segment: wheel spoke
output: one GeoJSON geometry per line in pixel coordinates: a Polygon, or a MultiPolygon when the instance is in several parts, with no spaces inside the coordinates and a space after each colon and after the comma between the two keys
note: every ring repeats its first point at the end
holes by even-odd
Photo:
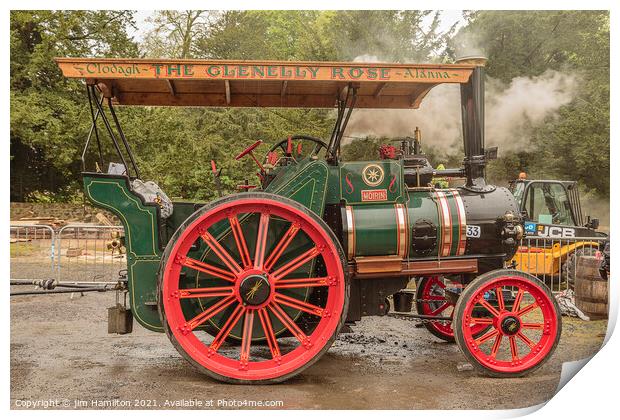
{"type": "Polygon", "coordinates": [[[219,297],[232,295],[233,291],[233,287],[209,287],[205,288],[201,288],[181,289],[178,292],[178,297],[183,299],[184,298],[198,298],[219,297]]]}
{"type": "Polygon", "coordinates": [[[520,288],[517,294],[513,303],[512,310],[512,312],[517,312],[519,309],[522,298],[524,294],[524,291],[521,289],[520,288]]]}
{"type": "Polygon", "coordinates": [[[240,267],[237,263],[232,257],[218,242],[208,231],[204,231],[200,236],[205,242],[231,271],[236,274],[240,273],[242,271],[240,267]]]}
{"type": "Polygon", "coordinates": [[[291,297],[280,293],[275,293],[275,301],[290,307],[301,310],[310,314],[321,317],[325,313],[324,309],[320,307],[291,297]]]}
{"type": "Polygon", "coordinates": [[[261,323],[269,347],[272,355],[272,358],[277,361],[281,356],[280,350],[274,332],[268,312],[265,308],[259,308],[258,311],[259,319],[261,323]]]}
{"type": "Polygon", "coordinates": [[[493,319],[491,318],[471,318],[471,324],[474,325],[492,325],[493,323],[493,319]]]}
{"type": "Polygon", "coordinates": [[[498,302],[498,306],[499,312],[502,312],[505,308],[503,296],[503,290],[501,286],[500,286],[496,288],[496,297],[498,302]]]}
{"type": "Polygon", "coordinates": [[[518,352],[518,350],[516,340],[514,336],[510,336],[509,338],[512,360],[515,361],[519,359],[518,352]]]}
{"type": "Polygon", "coordinates": [[[446,302],[437,308],[431,311],[431,312],[427,315],[434,316],[442,312],[452,305],[450,302],[446,302]]]}
{"type": "Polygon", "coordinates": [[[442,289],[445,289],[446,287],[447,286],[443,283],[445,282],[440,281],[439,278],[437,278],[433,281],[433,285],[434,285],[442,289]]]}
{"type": "Polygon", "coordinates": [[[517,314],[520,317],[528,313],[534,309],[538,307],[538,303],[536,302],[533,303],[520,310],[517,314]]]}
{"type": "Polygon", "coordinates": [[[495,329],[493,329],[482,336],[475,340],[475,342],[478,346],[499,334],[499,331],[495,329]]]}
{"type": "Polygon", "coordinates": [[[520,331],[519,331],[516,336],[520,338],[529,348],[533,348],[535,345],[535,343],[526,336],[520,331]]]}
{"type": "Polygon", "coordinates": [[[250,358],[250,352],[252,335],[253,325],[255,310],[246,310],[244,320],[243,327],[242,340],[240,352],[240,369],[246,369],[250,358]]]}
{"type": "Polygon", "coordinates": [[[525,329],[530,329],[543,330],[544,328],[544,324],[540,323],[522,323],[522,325],[521,327],[525,329]]]}
{"type": "Polygon", "coordinates": [[[181,264],[185,267],[190,268],[228,281],[235,282],[235,274],[214,266],[198,260],[191,258],[187,257],[181,260],[181,264]]]}
{"type": "Polygon", "coordinates": [[[228,218],[235,241],[239,252],[241,257],[244,268],[250,268],[252,265],[252,263],[245,238],[239,222],[237,216],[232,216],[228,218]]]}
{"type": "Polygon", "coordinates": [[[280,241],[269,256],[265,262],[264,267],[267,272],[273,267],[280,257],[284,251],[295,237],[297,233],[300,229],[299,223],[293,222],[289,228],[280,240],[280,241]]]}
{"type": "Polygon", "coordinates": [[[436,295],[432,295],[424,297],[425,300],[434,301],[444,301],[448,300],[444,297],[446,296],[436,295]]]}
{"type": "Polygon", "coordinates": [[[290,261],[273,273],[273,277],[277,280],[285,276],[295,270],[301,266],[314,258],[321,253],[315,245],[314,247],[290,261]]]}
{"type": "Polygon", "coordinates": [[[328,286],[328,277],[318,277],[316,278],[310,278],[288,279],[281,279],[275,283],[275,288],[278,289],[303,288],[312,287],[317,287],[328,286]]]}
{"type": "Polygon", "coordinates": [[[235,300],[234,296],[228,296],[193,318],[189,321],[187,321],[184,327],[187,332],[191,331],[221,311],[229,306],[235,300]]]}
{"type": "Polygon", "coordinates": [[[302,344],[307,343],[308,338],[302,331],[281,307],[276,303],[270,303],[269,307],[273,312],[274,314],[282,323],[298,340],[302,344]]]}
{"type": "Polygon", "coordinates": [[[238,305],[222,327],[219,332],[213,340],[209,347],[211,349],[217,352],[219,348],[229,334],[232,329],[237,323],[243,314],[244,310],[242,306],[238,305]]]}
{"type": "Polygon", "coordinates": [[[254,263],[254,268],[258,269],[262,269],[263,267],[266,249],[267,240],[267,236],[270,218],[269,214],[265,213],[261,213],[259,223],[256,244],[254,263]]]}
{"type": "Polygon", "coordinates": [[[478,303],[484,307],[495,317],[499,317],[499,312],[482,297],[478,302],[478,303]]]}
{"type": "Polygon", "coordinates": [[[490,356],[493,358],[496,358],[497,354],[498,351],[503,338],[502,334],[497,334],[494,343],[492,347],[490,356]]]}

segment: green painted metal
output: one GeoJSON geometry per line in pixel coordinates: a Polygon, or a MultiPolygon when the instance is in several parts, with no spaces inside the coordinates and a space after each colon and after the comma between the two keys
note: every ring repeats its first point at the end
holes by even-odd
{"type": "MultiPolygon", "coordinates": [[[[409,238],[413,238],[414,227],[417,222],[423,220],[427,220],[433,223],[436,227],[436,237],[439,238],[441,226],[441,221],[439,217],[438,204],[435,200],[433,192],[425,190],[414,191],[409,193],[409,200],[407,203],[408,227],[409,231],[409,238]]],[[[408,255],[414,259],[417,255],[412,239],[409,242],[409,250],[408,255]]],[[[435,247],[426,256],[438,256],[438,242],[435,247]]]]}
{"type": "Polygon", "coordinates": [[[83,178],[85,196],[90,202],[97,207],[109,210],[120,219],[125,231],[125,244],[127,251],[128,284],[131,309],[136,320],[146,328],[155,331],[163,331],[157,310],[156,303],[157,274],[161,256],[157,207],[150,205],[145,205],[138,196],[132,193],[127,178],[122,176],[109,176],[98,174],[89,175],[85,174],[83,178]]]}
{"type": "MultiPolygon", "coordinates": [[[[351,206],[355,221],[355,256],[398,255],[399,229],[396,210],[396,205],[404,205],[409,246],[404,256],[415,259],[417,255],[411,240],[416,221],[423,218],[430,221],[436,226],[438,239],[442,224],[435,192],[428,190],[407,190],[404,184],[402,161],[387,160],[343,163],[331,167],[324,160],[306,159],[274,170],[274,178],[264,191],[293,199],[322,217],[327,203],[351,206]]],[[[174,212],[167,220],[159,220],[157,205],[143,203],[132,191],[126,177],[101,174],[84,174],[85,195],[96,206],[111,211],[121,219],[126,233],[128,280],[131,307],[135,317],[142,326],[155,331],[162,331],[156,304],[157,275],[163,250],[172,234],[202,205],[191,202],[174,202],[174,212]]],[[[236,257],[236,247],[228,223],[213,227],[213,235],[221,239],[221,243],[236,257]]],[[[256,236],[256,221],[249,216],[240,220],[252,254],[253,241],[256,236]]],[[[197,243],[191,257],[217,265],[218,261],[202,243],[197,243]]],[[[451,192],[447,197],[451,215],[451,228],[455,239],[459,233],[458,209],[451,192]]],[[[208,280],[196,271],[185,269],[183,281],[190,287],[198,287],[208,280]]],[[[199,299],[186,305],[187,316],[198,313],[212,303],[199,299]]],[[[285,259],[304,251],[307,241],[299,237],[291,245],[292,250],[285,259]]],[[[268,247],[274,247],[280,234],[288,226],[282,225],[271,234],[268,247]]],[[[310,265],[299,268],[299,273],[310,273],[314,268],[310,265]]],[[[449,255],[456,255],[459,243],[454,240],[449,255]]],[[[214,317],[209,327],[219,328],[220,319],[214,317]]],[[[426,257],[438,255],[440,249],[436,246],[426,257]]],[[[300,316],[299,312],[290,312],[293,318],[300,316]]],[[[308,295],[294,296],[307,301],[308,295]]],[[[260,340],[260,331],[256,331],[256,337],[260,340]]]]}
{"type": "Polygon", "coordinates": [[[460,225],[458,215],[458,209],[455,198],[453,193],[449,193],[451,194],[447,194],[447,200],[449,205],[450,211],[450,218],[452,226],[452,238],[454,238],[450,249],[450,255],[457,255],[458,245],[459,247],[460,229],[460,225]]]}
{"type": "MultiPolygon", "coordinates": [[[[174,203],[174,213],[166,220],[159,220],[157,206],[143,203],[139,196],[132,193],[127,177],[98,174],[85,174],[83,178],[85,195],[93,205],[110,211],[119,217],[125,230],[127,252],[128,282],[130,305],[137,321],[146,328],[155,331],[163,331],[156,306],[157,277],[163,249],[178,227],[200,206],[190,202],[174,203]]],[[[282,171],[266,191],[296,200],[316,213],[322,215],[325,203],[329,170],[324,161],[308,160],[295,166],[294,170],[282,171]]],[[[234,254],[236,249],[228,227],[224,225],[213,233],[217,237],[224,238],[223,243],[234,254]]],[[[216,265],[217,263],[203,246],[192,252],[192,256],[216,265]]],[[[187,284],[197,285],[206,279],[200,277],[197,272],[189,269],[185,272],[187,284]]],[[[255,223],[250,219],[241,223],[249,238],[256,238],[255,223]]],[[[293,252],[304,252],[305,238],[299,238],[290,245],[293,252]]],[[[192,306],[188,302],[187,311],[195,314],[204,307],[203,302],[199,300],[192,306]]],[[[271,231],[270,246],[275,246],[277,233],[286,227],[271,231]]],[[[310,265],[299,268],[299,273],[311,271],[310,265]]],[[[297,310],[288,314],[295,318],[300,315],[297,310]]],[[[307,300],[306,294],[294,296],[302,300],[307,300]]],[[[219,324],[216,316],[213,321],[214,325],[219,324]]],[[[249,252],[254,252],[251,244],[249,252]]]]}
{"type": "Polygon", "coordinates": [[[364,198],[364,191],[368,192],[372,191],[385,193],[385,199],[381,200],[382,203],[403,203],[407,201],[406,191],[403,187],[404,183],[402,162],[391,160],[384,160],[380,161],[356,162],[344,162],[339,165],[339,176],[338,183],[340,188],[339,197],[349,205],[372,205],[377,203],[364,198]],[[377,183],[372,183],[373,179],[367,175],[374,172],[379,177],[374,179],[377,183]]]}
{"type": "MultiPolygon", "coordinates": [[[[461,236],[461,225],[466,222],[459,219],[459,211],[456,198],[459,194],[457,190],[413,190],[404,192],[407,236],[409,244],[404,256],[409,258],[438,256],[440,252],[441,236],[443,222],[439,208],[440,204],[435,191],[444,192],[449,213],[449,223],[448,228],[451,233],[451,245],[447,256],[454,256],[459,255],[459,240],[461,236]],[[416,250],[413,239],[415,232],[415,224],[423,221],[432,223],[435,227],[436,244],[431,250],[421,253],[416,250]]],[[[378,203],[355,203],[350,206],[353,214],[355,246],[355,257],[368,256],[393,255],[398,254],[397,250],[399,229],[395,204],[386,204],[386,202],[378,203]]]]}
{"type": "Polygon", "coordinates": [[[267,187],[265,191],[293,199],[311,210],[321,217],[326,203],[327,189],[327,184],[329,177],[329,170],[326,162],[319,160],[306,159],[296,165],[292,165],[281,169],[276,177],[267,187]]]}
{"type": "Polygon", "coordinates": [[[374,204],[376,205],[356,206],[352,206],[355,223],[355,256],[370,256],[393,255],[397,254],[398,228],[394,204],[374,204]]]}

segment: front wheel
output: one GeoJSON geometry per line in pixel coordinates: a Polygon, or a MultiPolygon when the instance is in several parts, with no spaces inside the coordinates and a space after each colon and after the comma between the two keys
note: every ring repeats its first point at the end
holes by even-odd
{"type": "Polygon", "coordinates": [[[179,228],[167,246],[162,262],[159,281],[159,310],[166,333],[177,350],[192,364],[211,377],[230,383],[277,383],[296,375],[311,365],[328,350],[345,321],[348,306],[349,286],[346,276],[346,260],[337,240],[327,225],[312,212],[292,200],[265,193],[250,193],[221,199],[197,211],[179,228]],[[309,303],[309,298],[317,288],[322,290],[320,302],[309,303]],[[226,345],[227,337],[240,337],[241,346],[226,345]],[[311,327],[307,327],[307,317],[313,320],[311,327]],[[214,328],[218,331],[213,335],[206,333],[214,328]],[[197,277],[195,284],[187,281],[197,277]]]}
{"type": "Polygon", "coordinates": [[[535,370],[551,357],[559,341],[562,327],[559,307],[549,288],[532,275],[515,270],[500,269],[481,275],[468,285],[456,303],[453,327],[457,343],[463,353],[476,368],[491,376],[500,377],[516,377],[525,375],[535,370]],[[473,331],[483,325],[491,328],[483,336],[475,337],[473,331]]]}

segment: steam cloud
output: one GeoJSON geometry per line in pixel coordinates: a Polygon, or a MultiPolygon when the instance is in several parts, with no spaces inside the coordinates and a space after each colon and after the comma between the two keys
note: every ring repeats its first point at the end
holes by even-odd
{"type": "MultiPolygon", "coordinates": [[[[577,92],[578,81],[576,75],[552,70],[548,70],[541,75],[534,77],[517,77],[507,84],[492,78],[487,78],[485,99],[486,105],[486,146],[499,146],[500,151],[528,149],[529,143],[527,128],[542,123],[546,117],[554,117],[560,108],[573,100],[577,92]]],[[[352,115],[347,131],[347,135],[353,137],[375,136],[382,137],[398,137],[412,135],[414,128],[419,125],[423,135],[423,143],[452,152],[462,143],[462,132],[460,110],[460,94],[458,85],[445,84],[436,87],[429,93],[418,110],[356,110],[352,115]]],[[[377,58],[363,56],[357,61],[369,61],[377,58]]]]}

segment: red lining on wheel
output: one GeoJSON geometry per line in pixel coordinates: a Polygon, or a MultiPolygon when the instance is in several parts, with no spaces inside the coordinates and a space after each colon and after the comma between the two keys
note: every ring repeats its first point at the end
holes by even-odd
{"type": "Polygon", "coordinates": [[[558,329],[557,316],[554,304],[544,290],[533,282],[524,278],[504,276],[487,283],[472,294],[472,298],[466,302],[462,324],[464,341],[465,345],[470,353],[481,365],[490,370],[505,373],[518,373],[534,367],[544,359],[554,347],[558,329]],[[503,287],[515,287],[519,289],[515,297],[516,304],[506,305],[503,310],[498,311],[493,307],[498,316],[492,315],[492,328],[481,337],[474,337],[472,325],[477,319],[471,315],[475,305],[479,303],[483,305],[485,294],[502,288],[503,287]],[[543,331],[536,343],[526,336],[527,340],[521,337],[523,329],[513,334],[505,334],[501,327],[501,322],[510,316],[518,319],[522,328],[539,329],[543,331]],[[523,322],[523,315],[538,308],[543,317],[542,321],[534,323],[523,322]],[[498,360],[497,351],[500,345],[506,345],[507,342],[510,349],[511,360],[498,360]],[[519,340],[529,348],[529,352],[523,356],[517,346],[519,340]],[[522,306],[523,298],[528,293],[536,302],[522,306]],[[491,348],[488,353],[482,350],[479,346],[485,342],[491,343],[491,348]]]}
{"type": "MultiPolygon", "coordinates": [[[[231,201],[207,211],[185,229],[175,243],[165,264],[162,289],[164,309],[170,330],[187,355],[202,366],[218,375],[241,380],[264,380],[277,378],[295,371],[307,364],[323,349],[338,328],[345,301],[345,285],[342,266],[337,248],[325,231],[313,218],[302,211],[285,203],[269,199],[251,198],[231,201]],[[226,357],[204,343],[191,331],[184,330],[188,321],[183,314],[179,297],[179,279],[182,266],[179,262],[186,256],[192,244],[205,233],[207,229],[220,221],[242,213],[260,213],[285,219],[300,226],[316,247],[315,257],[322,256],[329,280],[319,286],[328,287],[326,303],[316,328],[307,336],[299,331],[291,331],[300,341],[295,349],[285,354],[281,354],[273,331],[267,335],[272,359],[261,361],[251,361],[252,339],[244,334],[240,359],[226,357]]],[[[240,322],[244,324],[258,324],[269,329],[270,323],[266,311],[279,318],[287,314],[283,311],[278,311],[276,305],[285,305],[276,292],[277,279],[272,275],[273,266],[268,270],[263,268],[272,283],[272,292],[265,305],[258,307],[242,307],[242,314],[230,328],[240,322]],[[252,322],[245,322],[246,314],[251,314],[252,322]]],[[[240,267],[241,271],[234,274],[236,285],[250,273],[260,269],[253,260],[252,267],[240,267]]],[[[225,308],[242,301],[235,287],[232,301],[221,305],[225,308]]],[[[261,266],[269,257],[264,249],[258,254],[261,266]]],[[[230,315],[238,317],[238,309],[230,315]]],[[[237,261],[238,266],[244,266],[243,262],[237,261]]],[[[225,296],[220,302],[230,299],[225,296]]],[[[207,309],[211,310],[219,302],[207,309]]],[[[284,318],[285,322],[295,322],[284,318]]],[[[290,329],[297,330],[292,324],[290,329]]]]}

